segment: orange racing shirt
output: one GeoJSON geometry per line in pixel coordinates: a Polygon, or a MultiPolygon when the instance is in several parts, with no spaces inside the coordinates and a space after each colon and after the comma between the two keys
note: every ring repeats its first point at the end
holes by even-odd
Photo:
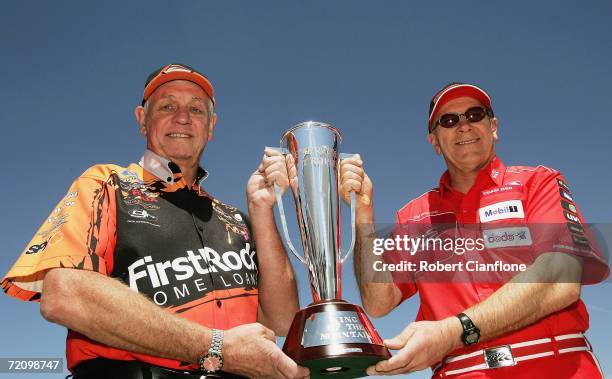
{"type": "MultiPolygon", "coordinates": [[[[246,215],[234,207],[222,203],[204,191],[200,185],[207,173],[200,167],[196,183],[187,186],[177,165],[147,150],[139,163],[123,167],[107,164],[93,166],[75,180],[65,196],[53,210],[2,281],[2,288],[9,295],[27,301],[37,301],[41,298],[42,280],[49,269],[63,267],[93,271],[119,280],[166,310],[211,328],[228,329],[241,324],[256,322],[258,306],[258,269],[255,247],[246,215]]],[[[120,360],[137,360],[174,369],[196,369],[198,365],[116,349],[97,342],[69,329],[65,348],[69,370],[82,361],[99,357],[120,360]]]]}

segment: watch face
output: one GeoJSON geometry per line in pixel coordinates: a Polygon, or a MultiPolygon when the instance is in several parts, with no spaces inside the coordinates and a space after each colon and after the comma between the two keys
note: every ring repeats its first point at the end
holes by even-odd
{"type": "Polygon", "coordinates": [[[477,342],[478,342],[479,337],[478,333],[474,332],[472,332],[465,337],[466,342],[469,344],[473,344],[477,342]]]}
{"type": "Polygon", "coordinates": [[[204,358],[203,364],[203,368],[207,371],[210,372],[214,372],[220,369],[221,361],[219,357],[217,356],[211,355],[213,356],[208,356],[204,358]]]}

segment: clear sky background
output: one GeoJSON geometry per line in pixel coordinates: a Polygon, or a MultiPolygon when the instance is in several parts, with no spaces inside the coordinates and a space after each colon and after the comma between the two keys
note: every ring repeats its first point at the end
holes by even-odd
{"type": "MultiPolygon", "coordinates": [[[[612,217],[610,168],[612,61],[612,1],[387,1],[82,1],[69,1],[10,1],[0,8],[0,126],[0,152],[3,174],[0,271],[3,276],[75,177],[95,162],[125,164],[139,159],[144,147],[132,110],[140,102],[144,80],[151,71],[169,62],[179,62],[194,66],[206,74],[215,85],[219,119],[214,139],[207,147],[201,163],[211,172],[206,188],[224,201],[245,209],[244,187],[251,172],[257,167],[265,145],[277,145],[280,135],[294,124],[311,119],[328,122],[342,130],[344,152],[360,153],[375,184],[376,217],[379,222],[393,222],[396,209],[435,185],[445,165],[426,142],[427,107],[432,94],[449,81],[468,81],[489,90],[500,123],[498,153],[507,165],[546,165],[563,171],[588,222],[610,223],[612,217]]],[[[37,306],[0,295],[0,357],[63,357],[65,329],[42,320],[37,306]]],[[[612,376],[612,348],[610,283],[582,288],[591,319],[589,337],[606,373],[612,376]]],[[[410,299],[385,318],[373,321],[383,338],[397,334],[415,317],[419,298],[410,299]]],[[[345,299],[359,303],[351,267],[344,270],[345,299]]],[[[310,302],[304,267],[296,266],[303,305],[310,302]]],[[[428,370],[410,377],[430,377],[428,370]]]]}

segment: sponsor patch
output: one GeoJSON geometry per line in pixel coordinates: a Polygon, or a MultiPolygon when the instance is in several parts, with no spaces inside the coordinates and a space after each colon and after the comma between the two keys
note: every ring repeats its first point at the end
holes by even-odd
{"type": "Polygon", "coordinates": [[[40,252],[44,250],[48,244],[49,241],[46,241],[40,244],[37,244],[29,246],[25,253],[26,254],[35,254],[40,252]]]}
{"type": "Polygon", "coordinates": [[[158,227],[161,226],[157,222],[157,217],[153,215],[145,209],[140,209],[136,208],[131,210],[127,213],[133,218],[137,220],[127,220],[128,223],[136,223],[147,224],[158,227]]]}
{"type": "Polygon", "coordinates": [[[577,214],[577,210],[574,204],[568,202],[563,200],[561,200],[561,204],[564,209],[571,212],[575,214],[577,214]]]}
{"type": "Polygon", "coordinates": [[[479,209],[480,222],[487,222],[504,219],[520,218],[524,218],[524,212],[522,202],[519,200],[511,200],[493,204],[488,206],[483,207],[479,209]]]}
{"type": "Polygon", "coordinates": [[[579,224],[578,224],[570,222],[567,223],[568,229],[571,233],[580,234],[580,235],[584,234],[584,230],[582,226],[579,224]]]}
{"type": "Polygon", "coordinates": [[[590,244],[589,240],[585,236],[581,236],[572,234],[572,239],[574,243],[581,246],[590,248],[590,244]]]}
{"type": "Polygon", "coordinates": [[[573,202],[574,201],[572,195],[571,197],[570,193],[561,188],[559,188],[561,197],[571,202],[573,202]]]}
{"type": "Polygon", "coordinates": [[[568,191],[570,190],[568,185],[562,180],[558,178],[556,179],[559,186],[560,187],[568,191]]]}
{"type": "Polygon", "coordinates": [[[579,217],[569,212],[565,211],[563,212],[566,219],[572,222],[577,223],[581,223],[579,217]]]}
{"type": "Polygon", "coordinates": [[[532,240],[530,232],[528,227],[513,227],[509,228],[502,228],[486,230],[483,233],[485,247],[489,248],[516,247],[521,246],[532,246],[532,240]]]}
{"type": "Polygon", "coordinates": [[[64,199],[66,200],[67,199],[72,199],[77,197],[78,195],[78,191],[75,191],[68,193],[65,197],[64,199]]]}
{"type": "Polygon", "coordinates": [[[142,209],[133,209],[129,211],[130,216],[134,217],[135,218],[145,219],[154,221],[157,220],[157,217],[151,214],[146,210],[142,209]]]}
{"type": "Polygon", "coordinates": [[[256,253],[247,242],[241,250],[218,252],[210,247],[206,246],[197,249],[187,250],[182,254],[174,254],[153,256],[147,255],[132,262],[127,268],[127,282],[132,290],[144,294],[153,300],[159,306],[174,305],[182,305],[196,300],[200,301],[207,294],[216,290],[224,290],[234,288],[244,288],[248,290],[257,288],[258,282],[258,271],[256,253]]]}
{"type": "Polygon", "coordinates": [[[482,191],[482,195],[485,196],[497,193],[510,191],[515,190],[519,190],[519,186],[513,185],[503,185],[505,186],[497,187],[485,190],[482,191]]]}

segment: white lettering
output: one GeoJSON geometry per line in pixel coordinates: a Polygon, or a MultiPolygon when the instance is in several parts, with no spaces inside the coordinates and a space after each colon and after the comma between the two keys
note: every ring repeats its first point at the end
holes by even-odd
{"type": "Polygon", "coordinates": [[[176,280],[180,281],[188,279],[192,277],[194,273],[193,267],[186,264],[182,265],[181,263],[187,263],[190,261],[185,257],[179,257],[172,261],[172,268],[175,272],[175,276],[176,280]],[[176,272],[184,272],[184,274],[176,274],[176,272]]]}
{"type": "Polygon", "coordinates": [[[143,259],[138,259],[128,267],[129,278],[129,282],[130,288],[134,291],[138,292],[138,288],[136,282],[139,279],[146,277],[147,275],[145,271],[141,271],[137,273],[135,271],[136,268],[141,266],[145,264],[143,259]]]}
{"type": "MultiPolygon", "coordinates": [[[[186,256],[179,257],[161,262],[154,262],[152,256],[146,256],[133,262],[128,268],[129,285],[132,290],[138,292],[138,280],[148,277],[152,288],[169,285],[173,280],[182,281],[189,279],[196,274],[201,275],[222,271],[226,272],[245,271],[236,274],[232,273],[235,282],[241,285],[245,283],[256,286],[258,281],[256,269],[255,257],[256,251],[249,251],[250,247],[247,243],[245,248],[238,253],[234,251],[227,251],[221,255],[209,247],[198,249],[197,253],[191,250],[186,250],[186,256]],[[208,263],[208,266],[203,263],[208,263]]],[[[227,282],[228,277],[222,277],[221,279],[226,287],[230,286],[227,282]]]]}
{"type": "Polygon", "coordinates": [[[242,266],[242,262],[239,255],[235,252],[233,251],[229,251],[222,255],[223,261],[230,269],[235,270],[239,270],[242,266]]]}
{"type": "Polygon", "coordinates": [[[223,276],[220,276],[220,278],[223,283],[225,287],[230,287],[230,283],[229,285],[225,280],[223,276]]]}
{"type": "Polygon", "coordinates": [[[161,306],[165,304],[167,301],[167,296],[163,291],[159,291],[154,294],[153,299],[156,304],[161,306]],[[160,294],[162,299],[163,300],[158,300],[159,296],[160,294]]]}
{"type": "Polygon", "coordinates": [[[255,265],[253,258],[255,251],[251,252],[250,251],[250,247],[249,243],[246,243],[246,246],[242,249],[240,251],[240,257],[246,268],[249,270],[253,269],[255,265]]]}
{"type": "Polygon", "coordinates": [[[165,285],[169,284],[169,281],[165,271],[166,269],[171,267],[172,265],[171,261],[167,261],[165,262],[157,263],[156,262],[155,267],[160,277],[161,283],[161,285],[165,285]]]}
{"type": "Polygon", "coordinates": [[[192,250],[188,250],[187,253],[189,261],[191,262],[197,272],[202,275],[207,274],[208,274],[208,270],[201,267],[199,263],[199,261],[203,259],[203,258],[204,257],[195,255],[192,250]]]}
{"type": "Polygon", "coordinates": [[[246,281],[248,285],[257,286],[258,282],[258,278],[256,274],[255,273],[247,272],[246,275],[246,281]]]}
{"type": "Polygon", "coordinates": [[[206,285],[205,287],[203,281],[200,277],[199,279],[194,280],[194,284],[195,284],[198,291],[201,292],[206,291],[207,289],[206,285]]]}
{"type": "Polygon", "coordinates": [[[174,287],[174,292],[177,299],[190,295],[190,293],[186,283],[183,283],[182,286],[182,293],[181,290],[180,291],[179,287],[174,287]]]}
{"type": "Polygon", "coordinates": [[[209,262],[209,265],[213,264],[210,268],[213,272],[217,272],[216,267],[217,267],[224,271],[231,271],[228,267],[221,262],[221,258],[217,252],[211,248],[207,247],[203,249],[198,249],[198,250],[202,256],[206,256],[209,262]]]}

